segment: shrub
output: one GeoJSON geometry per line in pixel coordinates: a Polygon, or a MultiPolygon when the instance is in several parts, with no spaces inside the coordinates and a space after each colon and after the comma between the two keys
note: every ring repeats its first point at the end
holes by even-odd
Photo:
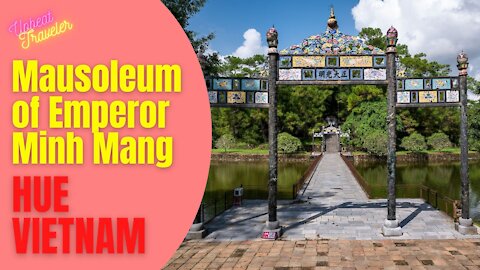
{"type": "Polygon", "coordinates": [[[248,143],[242,142],[239,142],[235,143],[234,147],[237,149],[249,149],[251,148],[250,145],[246,144],[248,143]]]}
{"type": "Polygon", "coordinates": [[[371,133],[367,135],[366,136],[363,141],[363,147],[368,153],[379,156],[384,156],[388,153],[387,152],[388,137],[385,131],[380,130],[376,130],[371,133]]]}
{"type": "Polygon", "coordinates": [[[280,133],[278,136],[278,149],[284,153],[288,154],[293,153],[299,150],[301,146],[301,141],[297,138],[293,136],[288,133],[284,132],[285,133],[280,133]]]}
{"type": "Polygon", "coordinates": [[[218,149],[224,149],[225,152],[227,152],[227,149],[232,148],[234,148],[233,147],[235,143],[235,138],[230,134],[224,134],[216,141],[215,146],[218,149]]]}
{"type": "Polygon", "coordinates": [[[427,138],[427,143],[430,148],[434,150],[440,150],[451,147],[453,145],[452,144],[449,139],[449,137],[445,134],[441,132],[433,134],[431,136],[427,138]]]}
{"type": "Polygon", "coordinates": [[[425,151],[427,149],[427,145],[425,141],[425,137],[424,136],[416,132],[402,139],[401,145],[399,145],[403,148],[408,151],[417,152],[425,151]]]}
{"type": "Polygon", "coordinates": [[[261,144],[256,147],[257,149],[262,150],[269,150],[269,144],[267,143],[263,143],[265,144],[261,144]]]}

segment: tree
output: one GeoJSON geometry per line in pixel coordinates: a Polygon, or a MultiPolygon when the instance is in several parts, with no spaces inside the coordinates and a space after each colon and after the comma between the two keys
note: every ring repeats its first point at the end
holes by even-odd
{"type": "Polygon", "coordinates": [[[386,132],[382,130],[376,130],[371,133],[367,135],[366,136],[363,141],[363,147],[365,148],[368,153],[379,156],[385,156],[387,155],[387,151],[388,137],[386,132]]]}
{"type": "Polygon", "coordinates": [[[385,96],[385,92],[382,88],[374,86],[368,85],[359,85],[351,87],[351,91],[347,98],[348,104],[347,110],[350,111],[357,106],[363,102],[370,101],[377,101],[382,100],[385,96]]]}
{"type": "Polygon", "coordinates": [[[470,76],[468,76],[467,80],[467,86],[468,90],[476,94],[480,94],[480,82],[478,81],[474,78],[470,76]]]}
{"type": "Polygon", "coordinates": [[[224,152],[227,152],[227,149],[232,149],[235,143],[235,138],[230,134],[223,134],[216,142],[215,147],[218,149],[224,149],[224,152]]]}
{"type": "Polygon", "coordinates": [[[407,69],[407,74],[413,77],[434,76],[432,77],[441,76],[447,76],[451,70],[449,65],[441,64],[435,61],[429,61],[425,58],[427,54],[423,53],[419,53],[412,56],[407,51],[407,54],[400,58],[401,63],[405,65],[407,69]]]}
{"type": "Polygon", "coordinates": [[[205,53],[208,47],[208,42],[215,37],[214,33],[210,33],[206,36],[198,37],[197,33],[188,29],[190,18],[194,15],[199,12],[206,2],[206,0],[162,0],[163,4],[169,9],[184,30],[192,45],[195,51],[200,57],[201,66],[205,76],[218,76],[218,67],[220,63],[220,59],[218,53],[206,54],[205,53]]]}
{"type": "Polygon", "coordinates": [[[471,102],[468,107],[468,131],[469,149],[473,150],[480,151],[480,101],[474,101],[476,102],[471,102]]]}
{"type": "Polygon", "coordinates": [[[427,138],[427,143],[430,148],[434,150],[442,150],[446,148],[448,148],[452,146],[452,144],[449,139],[449,138],[446,134],[442,132],[432,134],[430,137],[427,138]]]}
{"type": "MultiPolygon", "coordinates": [[[[194,15],[199,12],[206,2],[206,0],[162,0],[163,4],[167,7],[177,20],[181,26],[185,31],[193,46],[196,49],[210,40],[214,38],[213,33],[203,37],[198,38],[196,33],[187,29],[189,25],[189,19],[194,15]]],[[[195,51],[198,52],[198,50],[195,51]]]]}
{"type": "Polygon", "coordinates": [[[248,58],[241,58],[234,56],[227,56],[222,64],[219,68],[219,72],[222,76],[229,77],[254,77],[267,76],[267,57],[264,55],[255,55],[248,58]]]}
{"type": "Polygon", "coordinates": [[[386,36],[381,32],[383,31],[379,28],[374,28],[368,27],[362,29],[359,34],[359,37],[366,40],[368,45],[372,45],[373,46],[381,49],[384,50],[386,49],[386,36]]]}
{"type": "MultiPolygon", "coordinates": [[[[387,128],[386,118],[387,114],[387,105],[385,100],[380,101],[370,102],[363,102],[357,107],[353,109],[342,126],[342,130],[350,130],[350,136],[353,146],[359,148],[364,148],[367,137],[371,134],[378,132],[385,132],[387,128]]],[[[401,131],[403,128],[402,124],[397,116],[397,131],[401,131]]]]}
{"type": "Polygon", "coordinates": [[[401,147],[408,151],[417,152],[421,152],[426,150],[427,149],[427,145],[425,141],[425,137],[422,135],[418,133],[414,133],[402,139],[401,147]]]}
{"type": "Polygon", "coordinates": [[[290,154],[295,152],[299,150],[301,146],[301,141],[297,138],[289,134],[290,133],[283,132],[278,135],[278,149],[284,153],[286,154],[290,154]]]}

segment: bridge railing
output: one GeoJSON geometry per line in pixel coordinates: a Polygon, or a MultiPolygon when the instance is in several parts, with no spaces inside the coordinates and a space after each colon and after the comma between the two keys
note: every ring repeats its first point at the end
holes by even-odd
{"type": "Polygon", "coordinates": [[[444,212],[451,217],[455,219],[459,218],[459,212],[461,211],[460,206],[460,201],[452,199],[440,193],[436,190],[428,187],[424,185],[420,185],[420,197],[428,203],[435,208],[444,212]]]}
{"type": "Polygon", "coordinates": [[[371,197],[372,199],[372,191],[371,187],[364,179],[359,173],[356,169],[353,164],[347,157],[342,154],[340,155],[344,162],[347,166],[357,181],[360,185],[364,192],[370,200],[371,197]]]}
{"type": "Polygon", "coordinates": [[[223,195],[215,198],[208,201],[203,201],[201,204],[201,211],[203,216],[202,219],[205,224],[209,222],[222,213],[229,209],[233,206],[233,190],[229,191],[225,191],[223,195]]]}
{"type": "Polygon", "coordinates": [[[316,168],[318,164],[321,160],[323,156],[324,155],[320,155],[316,157],[315,157],[314,161],[311,163],[307,170],[303,175],[292,187],[292,200],[294,200],[297,198],[298,194],[303,187],[307,180],[310,181],[316,168]]]}
{"type": "MultiPolygon", "coordinates": [[[[422,198],[427,203],[439,210],[444,212],[452,218],[457,219],[459,215],[460,207],[459,201],[450,198],[440,193],[436,190],[423,185],[413,184],[396,184],[396,196],[402,198],[422,198]]],[[[345,163],[369,198],[387,198],[387,185],[370,185],[358,172],[351,161],[345,156],[341,155],[345,163]]]]}

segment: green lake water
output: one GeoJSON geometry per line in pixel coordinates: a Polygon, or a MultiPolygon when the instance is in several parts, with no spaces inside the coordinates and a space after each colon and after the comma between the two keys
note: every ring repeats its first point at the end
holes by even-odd
{"type": "MultiPolygon", "coordinates": [[[[442,198],[445,196],[454,200],[459,200],[461,191],[460,180],[460,166],[459,162],[438,163],[427,163],[404,164],[397,164],[396,176],[397,192],[397,197],[402,198],[420,198],[420,186],[423,185],[438,192],[438,197],[437,201],[440,209],[445,208],[445,202],[442,198]]],[[[386,198],[386,189],[387,185],[386,180],[387,171],[386,162],[380,163],[361,163],[355,165],[356,169],[368,184],[370,188],[370,194],[372,198],[386,198]]],[[[480,161],[470,161],[469,166],[470,192],[470,205],[472,218],[476,220],[480,220],[480,161]]],[[[431,201],[435,201],[434,192],[429,194],[431,201]]],[[[423,197],[427,198],[424,192],[423,197]]]]}
{"type": "MultiPolygon", "coordinates": [[[[206,212],[215,212],[222,211],[225,207],[225,198],[229,205],[232,201],[233,189],[243,184],[244,190],[244,198],[251,199],[267,199],[268,181],[268,161],[250,162],[224,162],[212,161],[210,168],[209,176],[203,200],[211,208],[206,212]],[[216,205],[211,204],[215,201],[216,205]]],[[[420,186],[423,185],[438,192],[438,206],[442,209],[445,202],[441,199],[445,196],[454,200],[460,199],[460,167],[458,162],[450,162],[446,163],[427,163],[401,164],[397,165],[397,198],[420,198],[420,186]]],[[[293,186],[303,175],[312,161],[307,162],[283,162],[279,163],[278,199],[292,199],[293,186]]],[[[368,185],[371,198],[386,198],[386,179],[387,171],[385,163],[362,163],[355,166],[368,185]]],[[[469,165],[470,189],[470,199],[471,215],[475,220],[480,221],[480,161],[471,161],[469,165]]],[[[434,198],[432,193],[430,198],[434,198]]]]}
{"type": "MultiPolygon", "coordinates": [[[[264,161],[248,162],[244,161],[240,162],[224,162],[212,161],[210,168],[208,180],[203,200],[205,203],[215,199],[222,200],[225,196],[225,192],[229,198],[233,192],[233,189],[243,184],[244,189],[244,197],[251,199],[267,199],[268,173],[268,161],[264,161]]],[[[301,178],[308,168],[311,162],[280,162],[278,169],[278,193],[279,199],[292,199],[292,186],[301,178]]]]}

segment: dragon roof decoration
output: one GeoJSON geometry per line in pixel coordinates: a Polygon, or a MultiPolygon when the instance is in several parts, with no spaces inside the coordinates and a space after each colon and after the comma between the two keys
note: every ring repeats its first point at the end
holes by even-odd
{"type": "Polygon", "coordinates": [[[358,55],[362,54],[373,55],[380,55],[385,53],[383,50],[367,44],[365,39],[355,36],[347,35],[338,30],[338,26],[335,17],[332,6],[330,17],[327,26],[327,30],[322,34],[311,36],[303,40],[301,44],[292,46],[279,52],[282,55],[318,55],[323,54],[346,55],[358,55]]]}

